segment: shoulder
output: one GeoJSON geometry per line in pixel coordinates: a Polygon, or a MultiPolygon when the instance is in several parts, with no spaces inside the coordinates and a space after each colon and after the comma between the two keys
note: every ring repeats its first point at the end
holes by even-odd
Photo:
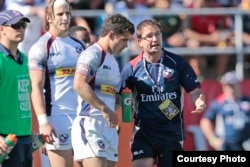
{"type": "Polygon", "coordinates": [[[54,37],[48,33],[46,33],[42,36],[41,36],[37,42],[33,44],[31,48],[30,47],[29,55],[31,54],[35,54],[35,53],[43,51],[43,52],[47,52],[47,51],[55,39],[55,37],[54,37]]]}
{"type": "Polygon", "coordinates": [[[165,49],[163,49],[163,54],[165,59],[169,59],[171,61],[175,64],[186,62],[186,60],[181,56],[172,52],[168,51],[165,49]]]}
{"type": "Polygon", "coordinates": [[[92,64],[92,63],[96,65],[100,65],[103,60],[104,60],[106,53],[105,51],[100,48],[97,44],[94,44],[90,46],[80,54],[79,61],[77,62],[83,62],[89,64],[89,63],[92,64]]]}
{"type": "Polygon", "coordinates": [[[130,65],[134,68],[135,67],[141,62],[142,62],[143,58],[143,52],[141,52],[141,53],[130,61],[129,61],[128,65],[130,65]]]}

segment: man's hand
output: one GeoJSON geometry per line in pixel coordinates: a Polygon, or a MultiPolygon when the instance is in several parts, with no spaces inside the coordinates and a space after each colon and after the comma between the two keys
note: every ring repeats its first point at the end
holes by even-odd
{"type": "Polygon", "coordinates": [[[205,98],[206,97],[202,94],[201,93],[197,99],[196,99],[195,103],[196,109],[191,112],[192,113],[200,113],[204,111],[206,107],[205,98]]]}
{"type": "Polygon", "coordinates": [[[102,112],[103,117],[109,122],[109,126],[112,128],[115,128],[118,124],[118,119],[116,114],[114,113],[116,112],[114,112],[107,107],[106,106],[102,112]]]}
{"type": "Polygon", "coordinates": [[[48,123],[41,125],[40,128],[40,133],[46,136],[46,143],[51,144],[53,144],[54,140],[53,138],[53,134],[56,138],[57,136],[57,135],[53,127],[48,123]]]}

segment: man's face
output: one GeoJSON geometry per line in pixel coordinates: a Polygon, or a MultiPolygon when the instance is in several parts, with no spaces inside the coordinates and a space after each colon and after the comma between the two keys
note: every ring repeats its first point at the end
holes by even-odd
{"type": "Polygon", "coordinates": [[[238,84],[225,84],[223,87],[224,92],[230,96],[232,96],[239,97],[241,93],[241,90],[240,83],[236,83],[238,84]]]}
{"type": "Polygon", "coordinates": [[[111,51],[109,52],[112,52],[114,54],[118,54],[122,52],[128,45],[129,40],[131,40],[133,36],[132,35],[130,32],[126,32],[123,34],[115,35],[113,32],[112,38],[110,43],[110,47],[109,45],[111,51]]]}
{"type": "Polygon", "coordinates": [[[70,13],[70,9],[69,5],[61,5],[55,8],[54,9],[54,17],[52,17],[50,18],[51,26],[55,29],[59,30],[60,31],[67,31],[69,28],[71,15],[70,13]]]}
{"type": "Polygon", "coordinates": [[[161,52],[162,46],[162,34],[160,30],[157,26],[149,25],[142,27],[142,32],[141,37],[142,38],[138,39],[139,44],[143,49],[146,52],[154,54],[153,53],[161,52]]]}
{"type": "Polygon", "coordinates": [[[2,38],[6,38],[8,40],[13,42],[17,42],[18,43],[23,41],[25,33],[25,30],[27,26],[27,22],[26,24],[25,20],[21,20],[15,24],[9,25],[11,24],[6,24],[1,26],[1,30],[2,32],[1,34],[2,38]]]}

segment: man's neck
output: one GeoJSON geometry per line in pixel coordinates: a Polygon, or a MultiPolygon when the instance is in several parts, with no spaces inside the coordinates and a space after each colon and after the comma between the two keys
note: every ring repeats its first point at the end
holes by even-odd
{"type": "Polygon", "coordinates": [[[6,40],[1,40],[2,45],[7,49],[9,50],[10,54],[14,56],[16,59],[18,55],[17,56],[17,51],[18,43],[13,42],[6,40]]]}
{"type": "Polygon", "coordinates": [[[150,54],[145,52],[143,54],[144,59],[145,58],[147,62],[152,63],[156,63],[160,61],[158,60],[160,60],[162,56],[162,52],[158,52],[154,54],[150,54]]]}

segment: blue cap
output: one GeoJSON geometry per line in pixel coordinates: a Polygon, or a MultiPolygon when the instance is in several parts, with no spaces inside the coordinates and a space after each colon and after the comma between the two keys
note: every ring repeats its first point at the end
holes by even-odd
{"type": "Polygon", "coordinates": [[[30,19],[26,17],[24,17],[24,15],[18,11],[14,10],[5,10],[1,12],[0,15],[0,25],[9,24],[15,24],[19,22],[19,21],[23,19],[24,20],[27,22],[30,22],[30,19]]]}
{"type": "Polygon", "coordinates": [[[221,81],[221,83],[224,84],[236,84],[240,83],[240,80],[237,75],[235,71],[231,71],[226,73],[222,76],[221,81]]]}

